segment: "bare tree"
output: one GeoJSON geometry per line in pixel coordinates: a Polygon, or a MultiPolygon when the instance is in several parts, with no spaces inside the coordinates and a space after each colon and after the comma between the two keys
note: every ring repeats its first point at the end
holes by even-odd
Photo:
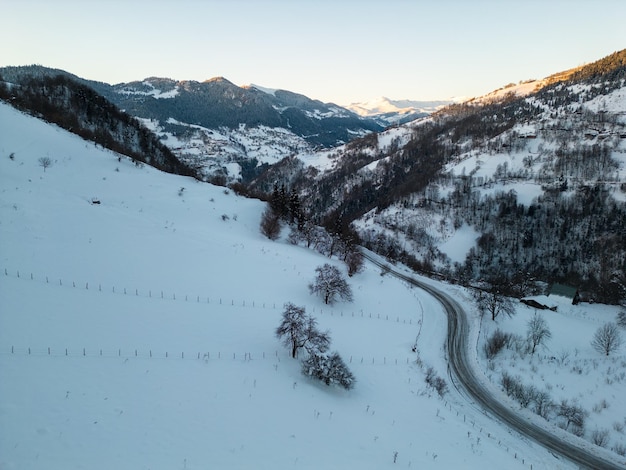
{"type": "Polygon", "coordinates": [[[43,167],[44,171],[45,172],[47,168],[51,166],[52,165],[52,161],[51,158],[47,157],[40,157],[38,160],[40,166],[43,167]]]}
{"type": "Polygon", "coordinates": [[[626,328],[626,310],[623,310],[619,312],[617,318],[617,325],[623,328],[626,328]]]}
{"type": "Polygon", "coordinates": [[[260,229],[261,233],[271,240],[275,240],[279,237],[281,228],[280,223],[280,217],[271,207],[267,207],[263,213],[261,219],[260,225],[260,229]]]}
{"type": "Polygon", "coordinates": [[[533,411],[540,416],[547,420],[548,420],[549,415],[554,406],[554,404],[548,392],[546,391],[538,391],[534,398],[534,406],[533,411]]]}
{"type": "Polygon", "coordinates": [[[300,307],[288,302],[282,315],[282,320],[275,332],[277,337],[282,340],[285,345],[290,348],[292,357],[296,358],[299,350],[304,347],[309,354],[319,353],[323,353],[327,351],[330,345],[330,337],[329,332],[320,332],[317,328],[317,323],[315,319],[309,315],[307,315],[304,307],[300,307]]]}
{"type": "Polygon", "coordinates": [[[513,303],[510,298],[503,295],[500,292],[497,288],[493,286],[486,290],[477,290],[474,295],[481,316],[489,313],[493,322],[502,313],[512,317],[515,313],[515,308],[513,303]]]}
{"type": "Polygon", "coordinates": [[[552,335],[544,318],[536,313],[529,321],[527,325],[527,338],[531,348],[531,354],[534,354],[537,346],[544,344],[547,339],[551,338],[552,335]]]}
{"type": "Polygon", "coordinates": [[[351,287],[342,276],[338,268],[327,263],[316,268],[317,276],[314,282],[309,285],[309,289],[312,294],[319,294],[324,300],[325,304],[333,304],[338,295],[341,299],[352,302],[353,298],[351,287]]]}
{"type": "Polygon", "coordinates": [[[567,400],[562,400],[558,406],[556,411],[558,416],[562,417],[566,420],[565,429],[568,429],[569,425],[572,424],[576,427],[582,430],[584,428],[586,412],[582,407],[576,404],[570,405],[567,400]]]}
{"type": "Polygon", "coordinates": [[[611,352],[617,351],[621,347],[623,340],[621,334],[617,325],[612,322],[608,322],[599,328],[594,335],[591,344],[594,349],[600,353],[604,354],[608,357],[611,352]]]}
{"type": "Polygon", "coordinates": [[[348,267],[348,276],[350,277],[362,271],[364,267],[364,258],[361,252],[355,249],[347,253],[345,261],[348,267]]]}

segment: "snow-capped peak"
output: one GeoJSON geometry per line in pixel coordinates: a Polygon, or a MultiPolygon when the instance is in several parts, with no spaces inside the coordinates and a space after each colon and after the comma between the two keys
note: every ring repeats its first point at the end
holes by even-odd
{"type": "Polygon", "coordinates": [[[275,96],[275,93],[279,90],[260,86],[255,84],[250,84],[242,87],[243,88],[253,88],[257,90],[273,96],[275,96]]]}
{"type": "Polygon", "coordinates": [[[405,114],[418,113],[431,113],[442,107],[451,103],[451,100],[423,101],[417,101],[405,99],[403,100],[392,100],[386,97],[380,97],[369,101],[353,103],[343,107],[352,111],[361,116],[372,116],[389,113],[405,114]]]}

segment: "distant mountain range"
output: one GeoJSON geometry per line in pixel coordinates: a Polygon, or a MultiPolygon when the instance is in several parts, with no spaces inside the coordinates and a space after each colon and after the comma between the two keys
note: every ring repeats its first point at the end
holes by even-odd
{"type": "Polygon", "coordinates": [[[369,119],[361,117],[332,103],[324,103],[290,91],[278,90],[268,93],[253,87],[240,87],[220,76],[203,82],[183,81],[152,77],[139,82],[123,83],[101,90],[104,96],[128,112],[141,118],[158,119],[162,124],[172,119],[184,123],[215,129],[225,128],[236,129],[243,125],[250,127],[262,126],[287,129],[314,146],[331,147],[373,131],[381,130],[381,126],[369,119]]]}
{"type": "Polygon", "coordinates": [[[424,116],[427,109],[433,109],[438,104],[428,103],[421,108],[391,104],[378,113],[373,109],[366,113],[363,106],[356,112],[332,103],[324,103],[290,91],[271,89],[255,85],[239,87],[221,76],[203,82],[174,80],[167,78],[152,77],[139,81],[112,85],[83,79],[66,71],[38,66],[0,68],[0,75],[6,82],[18,84],[29,78],[62,75],[91,88],[122,110],[138,118],[151,130],[186,164],[196,168],[207,177],[216,178],[216,182],[226,182],[249,178],[260,172],[264,166],[273,164],[285,157],[322,148],[332,148],[367,134],[380,131],[389,125],[424,116]]]}
{"type": "Polygon", "coordinates": [[[383,97],[369,101],[353,103],[345,107],[359,116],[366,117],[374,120],[385,127],[396,124],[403,124],[426,116],[454,102],[454,100],[422,101],[404,100],[393,100],[383,97]]]}

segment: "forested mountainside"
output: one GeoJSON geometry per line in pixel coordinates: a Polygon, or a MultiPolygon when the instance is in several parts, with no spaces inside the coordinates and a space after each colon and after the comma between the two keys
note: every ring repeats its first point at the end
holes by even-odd
{"type": "Polygon", "coordinates": [[[325,103],[285,90],[269,90],[254,86],[240,87],[220,76],[203,82],[191,81],[177,81],[165,78],[151,77],[141,81],[112,85],[83,79],[64,71],[34,65],[21,67],[5,67],[0,69],[0,74],[7,82],[18,83],[32,78],[63,75],[91,88],[124,111],[140,119],[182,161],[198,170],[204,178],[220,184],[241,180],[246,181],[259,174],[263,169],[285,157],[322,148],[337,146],[369,133],[384,129],[376,120],[364,117],[331,103],[325,103]]]}
{"type": "Polygon", "coordinates": [[[136,161],[145,163],[167,172],[196,177],[196,171],[178,160],[170,150],[149,130],[135,118],[123,112],[90,87],[64,74],[58,75],[43,75],[24,77],[18,82],[14,81],[6,82],[0,75],[0,98],[18,109],[55,124],[103,147],[128,156],[136,161]]]}
{"type": "Polygon", "coordinates": [[[368,132],[378,131],[383,128],[372,120],[361,118],[357,115],[336,105],[323,103],[289,91],[279,90],[268,93],[253,87],[239,87],[221,76],[202,82],[151,78],[143,81],[117,85],[106,95],[120,107],[139,117],[159,120],[164,126],[171,119],[184,123],[193,124],[210,129],[228,128],[235,129],[241,126],[279,128],[288,129],[314,146],[330,147],[344,143],[368,132]],[[159,94],[155,96],[155,90],[159,90],[159,94]]]}
{"type": "Polygon", "coordinates": [[[626,296],[626,53],[621,51],[590,65],[550,77],[535,91],[521,96],[512,89],[498,98],[451,105],[425,119],[362,138],[334,150],[306,157],[286,159],[253,182],[251,189],[267,192],[276,180],[297,191],[309,215],[333,230],[355,230],[364,245],[392,259],[401,260],[423,271],[434,272],[464,283],[505,280],[509,291],[525,295],[541,282],[562,282],[576,287],[595,300],[612,303],[625,300],[626,296]],[[468,251],[453,255],[450,248],[464,235],[468,251]]]}

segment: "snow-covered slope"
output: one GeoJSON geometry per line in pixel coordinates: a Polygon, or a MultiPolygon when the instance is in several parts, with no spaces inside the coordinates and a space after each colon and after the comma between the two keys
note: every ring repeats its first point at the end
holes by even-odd
{"type": "MultiPolygon", "coordinates": [[[[387,232],[401,220],[413,225],[413,230],[424,231],[424,238],[420,239],[416,248],[422,254],[431,249],[440,250],[453,263],[463,263],[470,248],[474,246],[480,234],[463,224],[455,228],[452,220],[431,209],[423,209],[424,198],[443,199],[454,191],[459,180],[467,179],[477,200],[491,195],[513,192],[519,204],[529,207],[541,196],[563,184],[554,168],[559,168],[558,151],[569,148],[585,148],[591,153],[604,146],[609,149],[607,153],[610,158],[605,170],[594,171],[594,159],[589,159],[589,170],[563,167],[564,178],[569,190],[562,192],[569,197],[601,183],[615,200],[622,202],[626,201],[623,183],[626,179],[626,139],[624,114],[626,110],[626,88],[620,88],[606,95],[601,95],[589,100],[584,99],[585,93],[590,91],[590,87],[574,86],[581,96],[581,104],[576,106],[576,111],[564,110],[551,116],[552,110],[546,109],[545,114],[532,121],[521,122],[495,138],[468,149],[445,167],[444,172],[448,177],[432,183],[424,193],[414,196],[413,204],[397,203],[383,211],[373,211],[357,224],[364,230],[387,232]],[[589,122],[579,118],[585,111],[606,113],[606,122],[589,122]],[[561,133],[563,128],[568,129],[566,134],[561,133]]],[[[375,168],[377,161],[368,165],[375,168]]],[[[378,149],[371,149],[373,155],[378,149]]],[[[525,90],[517,90],[523,95],[525,90]]]]}
{"type": "Polygon", "coordinates": [[[263,203],[238,197],[224,189],[136,164],[0,103],[0,440],[1,469],[222,468],[253,469],[320,468],[514,468],[570,468],[538,446],[521,440],[468,404],[452,389],[442,400],[424,385],[424,367],[433,366],[439,375],[447,377],[443,352],[446,318],[435,301],[371,267],[351,279],[355,302],[328,307],[307,292],[316,267],[331,260],[283,241],[271,242],[261,236],[258,229],[263,203]],[[307,380],[273,335],[286,301],[305,306],[317,319],[321,328],[331,330],[332,347],[341,353],[359,382],[350,393],[307,380]],[[37,159],[48,156],[53,164],[44,171],[37,159]],[[417,343],[423,367],[418,366],[411,346],[417,343]]]}
{"type": "Polygon", "coordinates": [[[381,97],[375,99],[363,102],[352,103],[344,107],[361,116],[378,120],[383,125],[390,125],[407,122],[428,115],[453,102],[452,100],[423,101],[407,100],[392,100],[386,97],[381,97]]]}
{"type": "Polygon", "coordinates": [[[407,114],[408,113],[431,113],[452,102],[451,100],[426,101],[404,100],[392,100],[386,97],[380,97],[375,99],[363,102],[352,103],[345,107],[362,116],[371,116],[380,114],[391,113],[407,114]]]}
{"type": "Polygon", "coordinates": [[[199,170],[200,173],[215,181],[219,178],[225,182],[239,180],[243,177],[250,177],[250,173],[256,172],[259,165],[271,165],[295,153],[313,152],[313,147],[303,138],[284,128],[263,126],[248,127],[243,124],[234,129],[223,127],[218,130],[180,122],[170,118],[166,124],[175,126],[180,130],[174,133],[170,131],[159,121],[150,119],[139,119],[142,123],[156,134],[177,156],[182,161],[199,170]]]}

